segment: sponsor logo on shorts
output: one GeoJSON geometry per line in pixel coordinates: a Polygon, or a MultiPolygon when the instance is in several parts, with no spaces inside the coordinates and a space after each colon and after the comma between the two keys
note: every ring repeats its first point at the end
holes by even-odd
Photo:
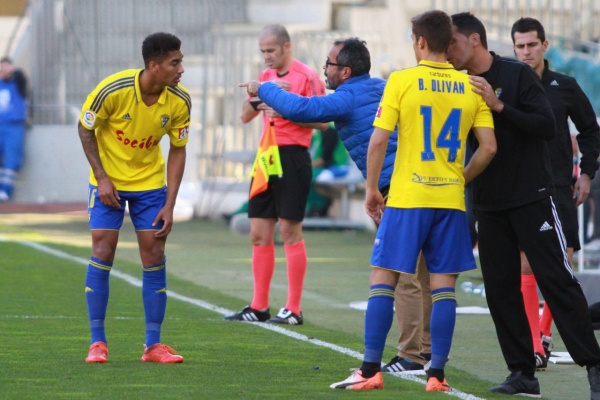
{"type": "Polygon", "coordinates": [[[180,140],[188,137],[189,131],[189,126],[185,126],[187,127],[180,128],[179,131],[179,138],[180,140]]]}
{"type": "Polygon", "coordinates": [[[374,242],[374,245],[377,246],[380,244],[380,239],[378,238],[376,238],[374,242]]]}
{"type": "Polygon", "coordinates": [[[552,230],[553,228],[546,220],[540,228],[540,232],[545,231],[552,230]]]}
{"type": "Polygon", "coordinates": [[[96,114],[92,111],[91,110],[87,110],[84,114],[82,121],[83,125],[89,128],[92,128],[94,124],[96,118],[96,114]]]}

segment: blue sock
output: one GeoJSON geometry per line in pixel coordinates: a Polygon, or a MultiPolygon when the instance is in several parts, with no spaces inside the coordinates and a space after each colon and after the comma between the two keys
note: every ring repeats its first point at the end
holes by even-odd
{"type": "Polygon", "coordinates": [[[393,319],[394,287],[383,284],[378,284],[370,287],[370,291],[365,319],[364,334],[365,351],[363,363],[381,363],[387,335],[391,327],[393,319]]]}
{"type": "Polygon", "coordinates": [[[109,279],[110,273],[113,263],[100,260],[92,256],[88,266],[85,285],[85,291],[88,308],[88,313],[90,322],[91,336],[91,344],[99,341],[107,343],[105,332],[104,324],[109,295],[109,279]]]}
{"type": "Polygon", "coordinates": [[[143,285],[142,292],[146,324],[146,346],[150,347],[155,344],[160,343],[161,327],[165,315],[167,298],[166,283],[166,259],[161,263],[144,267],[143,276],[143,285]]]}
{"type": "Polygon", "coordinates": [[[456,306],[455,289],[447,287],[434,290],[432,290],[432,310],[430,328],[432,344],[432,349],[431,368],[443,370],[447,361],[452,342],[452,338],[456,320],[456,306]]]}

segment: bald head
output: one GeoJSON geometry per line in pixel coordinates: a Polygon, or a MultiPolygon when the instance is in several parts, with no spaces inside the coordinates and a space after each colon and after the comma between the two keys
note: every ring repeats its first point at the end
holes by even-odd
{"type": "Polygon", "coordinates": [[[287,31],[284,26],[277,24],[271,24],[264,27],[260,34],[259,39],[266,39],[267,37],[274,36],[278,45],[282,46],[286,43],[291,41],[290,37],[287,31]]]}

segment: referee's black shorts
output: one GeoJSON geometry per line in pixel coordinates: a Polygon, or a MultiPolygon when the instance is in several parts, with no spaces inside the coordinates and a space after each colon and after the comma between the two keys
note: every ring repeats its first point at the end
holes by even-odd
{"type": "Polygon", "coordinates": [[[268,189],[250,199],[248,214],[250,218],[279,218],[296,221],[303,220],[312,177],[312,165],[310,155],[307,148],[301,146],[293,145],[291,146],[280,146],[279,150],[283,173],[282,177],[271,176],[269,180],[268,189]]]}
{"type": "Polygon", "coordinates": [[[577,215],[577,211],[573,197],[573,189],[569,186],[556,186],[553,198],[557,208],[564,235],[567,243],[567,247],[573,248],[575,252],[581,249],[579,238],[579,228],[577,215]]]}

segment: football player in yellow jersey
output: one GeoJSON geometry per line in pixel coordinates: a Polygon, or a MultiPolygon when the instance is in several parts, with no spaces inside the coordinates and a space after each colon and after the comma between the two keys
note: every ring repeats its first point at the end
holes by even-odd
{"type": "Polygon", "coordinates": [[[160,342],[161,327],[166,311],[166,261],[164,252],[166,239],[172,228],[174,207],[184,169],[189,128],[191,102],[189,94],[179,83],[183,71],[181,41],[170,33],[155,33],[146,37],[142,45],[142,53],[145,65],[144,69],[122,71],[103,80],[89,96],[83,106],[78,129],[83,148],[91,167],[89,189],[88,209],[92,241],[92,253],[87,273],[85,288],[91,332],[91,344],[86,362],[107,363],[108,352],[104,324],[109,293],[109,277],[127,202],[137,235],[143,269],[143,300],[146,324],[146,339],[142,362],[181,363],[184,359],[171,348],[160,342]],[[167,175],[165,183],[165,164],[159,144],[163,135],[169,135],[170,147],[167,164],[167,175]]]}
{"type": "Polygon", "coordinates": [[[495,155],[496,145],[491,112],[481,96],[473,92],[467,75],[454,70],[446,61],[446,53],[452,38],[451,18],[442,11],[432,10],[411,19],[413,46],[418,63],[416,67],[393,73],[388,81],[374,123],[375,129],[371,138],[367,158],[367,179],[366,208],[369,215],[381,224],[376,235],[371,263],[370,293],[365,320],[365,350],[362,367],[344,381],[332,384],[332,388],[363,390],[383,388],[381,361],[386,338],[393,319],[394,290],[400,273],[415,273],[418,253],[422,249],[430,275],[433,305],[431,319],[432,357],[426,387],[426,391],[450,391],[444,375],[444,369],[450,349],[456,316],[455,286],[457,273],[476,268],[471,246],[464,203],[464,185],[485,169],[495,155]],[[385,213],[383,199],[377,185],[389,137],[398,124],[398,149],[385,213]],[[463,168],[463,158],[467,135],[471,128],[480,144],[468,165],[463,168]]]}

